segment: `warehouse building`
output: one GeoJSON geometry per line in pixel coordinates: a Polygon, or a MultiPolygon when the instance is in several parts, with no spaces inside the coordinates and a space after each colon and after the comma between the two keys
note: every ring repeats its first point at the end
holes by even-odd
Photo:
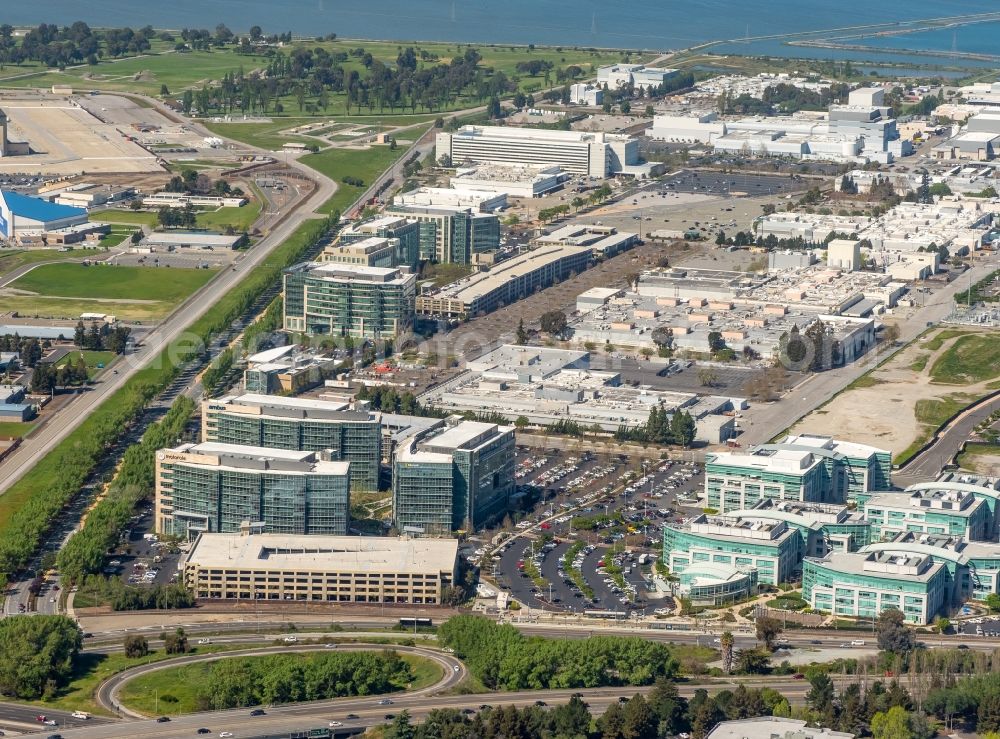
{"type": "Polygon", "coordinates": [[[161,449],[156,456],[155,518],[158,533],[190,539],[203,532],[235,532],[248,522],[263,531],[277,533],[347,535],[349,523],[349,491],[350,463],[330,460],[321,453],[206,442],[199,444],[184,444],[172,449],[161,449]]]}
{"type": "Polygon", "coordinates": [[[322,452],[333,460],[350,462],[352,491],[378,491],[381,433],[379,413],[353,409],[347,403],[302,398],[282,397],[249,393],[205,400],[202,404],[202,441],[275,449],[322,452]]]}
{"type": "Polygon", "coordinates": [[[473,317],[487,314],[589,268],[592,255],[591,248],[568,245],[551,245],[538,248],[495,265],[488,271],[479,272],[416,298],[416,311],[422,315],[448,318],[473,317]]]}
{"type": "Polygon", "coordinates": [[[345,264],[312,262],[299,264],[284,272],[284,330],[309,334],[379,340],[403,338],[411,332],[413,319],[416,276],[405,268],[387,268],[345,264]]]}
{"type": "Polygon", "coordinates": [[[457,530],[474,531],[505,514],[515,486],[514,469],[515,444],[513,427],[466,421],[436,434],[412,439],[397,452],[393,466],[393,516],[397,528],[407,533],[421,533],[445,535],[457,530]]]}
{"type": "Polygon", "coordinates": [[[447,157],[456,166],[481,163],[500,163],[511,165],[557,166],[569,173],[597,178],[603,178],[616,174],[648,175],[654,167],[639,160],[638,140],[628,135],[598,132],[567,131],[491,126],[470,126],[463,127],[454,133],[442,132],[437,134],[435,155],[438,160],[447,157]]]}
{"type": "Polygon", "coordinates": [[[456,174],[450,180],[450,185],[456,189],[504,192],[512,197],[529,198],[539,197],[548,192],[558,189],[568,177],[559,166],[482,164],[476,166],[456,168],[456,174]]]}
{"type": "Polygon", "coordinates": [[[248,528],[237,533],[201,533],[179,564],[185,586],[199,598],[381,604],[439,605],[446,588],[452,587],[457,577],[457,540],[393,538],[386,537],[304,536],[253,532],[248,528]]]}
{"type": "Polygon", "coordinates": [[[81,208],[55,204],[39,198],[23,195],[12,191],[0,190],[0,237],[12,242],[17,242],[24,238],[29,238],[33,235],[40,239],[43,233],[87,224],[88,220],[87,210],[81,208]]]}

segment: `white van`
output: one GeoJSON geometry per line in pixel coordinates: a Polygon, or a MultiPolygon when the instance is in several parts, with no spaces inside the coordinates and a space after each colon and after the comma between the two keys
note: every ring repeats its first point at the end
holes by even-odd
{"type": "Polygon", "coordinates": [[[89,719],[92,716],[87,712],[77,710],[71,714],[74,719],[85,720],[89,719]]]}
{"type": "Polygon", "coordinates": [[[865,646],[865,641],[863,640],[852,640],[850,644],[851,644],[852,647],[861,647],[865,646]]]}

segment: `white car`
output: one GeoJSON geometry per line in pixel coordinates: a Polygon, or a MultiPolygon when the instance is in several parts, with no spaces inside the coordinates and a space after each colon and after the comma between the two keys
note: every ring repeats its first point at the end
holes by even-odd
{"type": "Polygon", "coordinates": [[[211,644],[211,639],[209,638],[205,638],[197,640],[197,644],[200,645],[206,645],[211,644]]]}
{"type": "Polygon", "coordinates": [[[293,635],[289,635],[289,636],[284,637],[283,641],[286,643],[293,643],[297,642],[297,637],[293,635]]]}
{"type": "Polygon", "coordinates": [[[75,719],[82,720],[86,720],[90,718],[90,714],[86,712],[77,710],[79,711],[75,711],[70,715],[75,719]]]}
{"type": "Polygon", "coordinates": [[[338,721],[331,721],[328,723],[328,727],[333,728],[335,728],[343,726],[343,723],[338,721]]]}
{"type": "Polygon", "coordinates": [[[225,739],[231,737],[233,737],[233,733],[228,731],[222,731],[219,735],[220,739],[225,739]]]}

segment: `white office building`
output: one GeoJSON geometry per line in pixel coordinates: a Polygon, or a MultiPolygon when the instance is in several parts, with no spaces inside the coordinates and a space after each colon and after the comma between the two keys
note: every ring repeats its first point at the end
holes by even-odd
{"type": "Polygon", "coordinates": [[[653,167],[640,161],[637,140],[629,135],[598,132],[566,131],[520,128],[504,126],[465,126],[453,133],[441,132],[437,134],[435,155],[438,161],[447,156],[455,166],[470,164],[493,162],[514,165],[558,166],[570,173],[598,178],[602,178],[615,174],[648,175],[653,167]]]}
{"type": "Polygon", "coordinates": [[[671,77],[678,73],[677,69],[646,67],[642,64],[626,64],[622,63],[598,68],[597,81],[599,85],[606,85],[612,89],[619,89],[631,85],[636,88],[649,89],[658,87],[671,77]]]}

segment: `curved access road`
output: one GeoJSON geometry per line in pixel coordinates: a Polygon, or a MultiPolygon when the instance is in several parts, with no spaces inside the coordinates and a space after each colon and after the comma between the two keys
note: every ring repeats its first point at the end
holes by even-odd
{"type": "MultiPolygon", "coordinates": [[[[216,661],[237,657],[255,657],[289,653],[379,651],[390,649],[400,653],[415,655],[436,662],[442,669],[442,678],[432,685],[422,689],[405,693],[408,697],[424,696],[454,687],[468,675],[464,664],[459,660],[443,652],[422,647],[386,644],[349,643],[332,648],[321,645],[296,645],[284,644],[276,646],[236,650],[227,652],[192,655],[134,667],[114,675],[99,686],[95,696],[97,703],[106,710],[135,719],[144,719],[148,717],[121,704],[119,697],[120,690],[130,681],[147,674],[186,665],[216,661]]],[[[339,704],[343,699],[333,699],[308,704],[318,710],[339,704]]]]}
{"type": "Polygon", "coordinates": [[[132,353],[124,356],[115,365],[118,374],[106,374],[85,393],[79,394],[60,411],[58,423],[46,423],[27,438],[0,466],[0,493],[4,492],[83,422],[88,415],[129,380],[137,372],[157,359],[163,350],[182,337],[187,326],[197,319],[225,294],[238,286],[242,279],[266,258],[270,252],[287,239],[304,221],[319,217],[313,212],[336,191],[336,183],[318,172],[292,163],[318,184],[316,190],[273,228],[269,234],[237,259],[232,268],[224,270],[175,309],[169,316],[143,337],[142,344],[132,353]]]}

